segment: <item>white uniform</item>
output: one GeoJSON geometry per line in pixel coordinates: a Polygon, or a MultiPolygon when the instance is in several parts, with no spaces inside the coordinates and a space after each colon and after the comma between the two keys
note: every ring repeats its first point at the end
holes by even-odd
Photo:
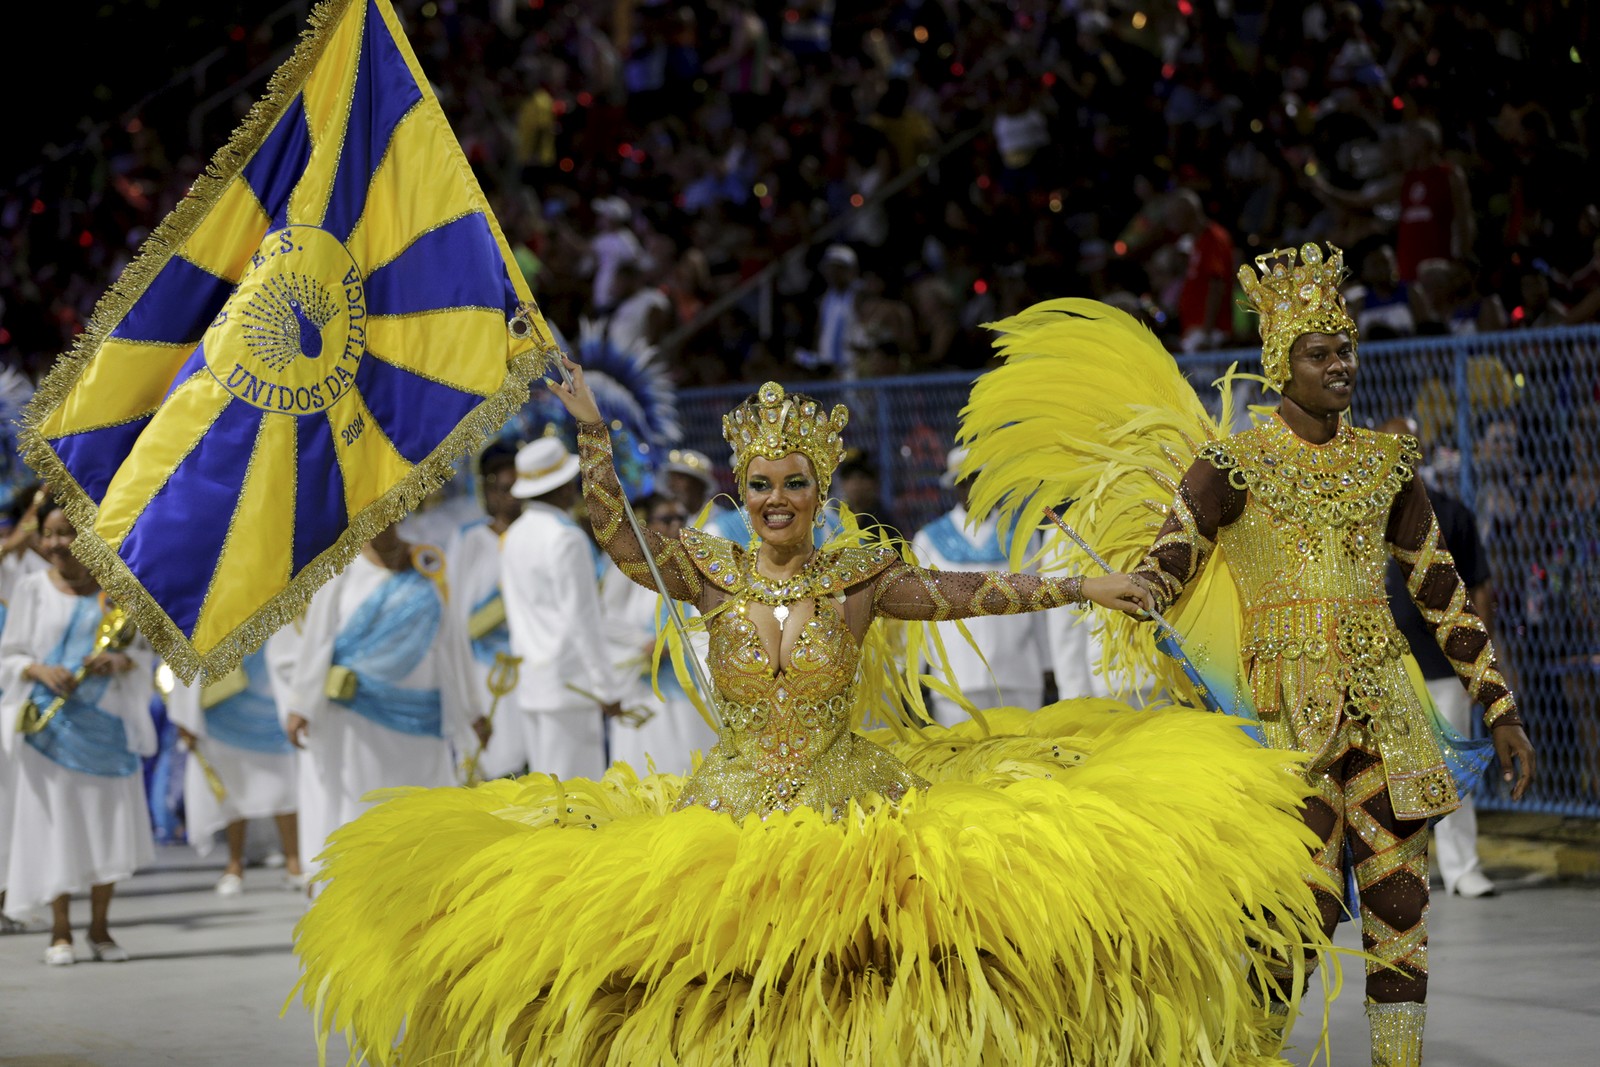
{"type": "MultiPolygon", "coordinates": [[[[502,538],[485,520],[470,525],[457,536],[455,555],[450,564],[452,593],[451,607],[456,610],[471,639],[470,626],[474,612],[489,599],[500,596],[502,538]]],[[[527,761],[525,728],[508,708],[512,698],[506,696],[495,709],[494,730],[479,762],[479,775],[485,778],[501,777],[519,771],[527,761]]],[[[488,648],[497,640],[493,634],[474,642],[473,676],[475,686],[487,710],[494,701],[488,687],[489,672],[493,664],[492,655],[479,655],[478,645],[488,648]]]]}
{"type": "MultiPolygon", "coordinates": [[[[678,682],[669,660],[664,655],[659,676],[662,697],[657,697],[650,683],[658,614],[665,609],[660,596],[626,577],[608,558],[600,582],[600,594],[612,664],[627,686],[621,701],[625,709],[633,709],[649,716],[638,726],[620,718],[608,721],[611,761],[628,763],[638,774],[646,773],[652,764],[662,772],[688,773],[695,750],[706,750],[717,741],[716,735],[693,705],[678,682]]],[[[691,646],[703,665],[707,642],[704,632],[691,631],[691,646]]]]}
{"type": "Polygon", "coordinates": [[[603,714],[596,701],[613,702],[621,696],[620,680],[612,668],[603,628],[594,552],[590,539],[563,510],[534,499],[506,533],[502,548],[501,588],[506,607],[512,654],[521,657],[518,686],[497,715],[497,729],[518,729],[523,740],[521,751],[531,770],[563,777],[599,777],[605,770],[603,714]]]}
{"type": "MultiPolygon", "coordinates": [[[[1433,824],[1434,844],[1440,872],[1447,893],[1452,892],[1463,877],[1474,872],[1481,874],[1481,864],[1477,847],[1477,823],[1473,798],[1465,795],[1458,809],[1433,824]]],[[[1468,737],[1472,736],[1472,699],[1458,678],[1453,676],[1426,680],[1428,692],[1441,715],[1458,733],[1468,737]]]]}
{"type": "MultiPolygon", "coordinates": [[[[154,846],[142,775],[137,765],[132,773],[113,777],[71,769],[38,752],[17,730],[18,716],[35,685],[22,677],[29,664],[44,661],[59,642],[81,598],[62,593],[44,572],[22,577],[14,591],[0,648],[0,734],[14,779],[9,805],[10,855],[0,885],[7,889],[6,912],[20,918],[46,906],[56,897],[124,879],[154,860],[154,846]]],[[[141,637],[124,651],[134,660],[134,668],[111,676],[95,706],[122,723],[127,751],[139,756],[155,755],[157,740],[150,713],[154,657],[141,637]]]]}
{"type": "Polygon", "coordinates": [[[440,691],[443,737],[419,736],[388,728],[330,700],[324,693],[335,641],[347,620],[395,573],[358,555],[346,569],[318,591],[307,610],[287,708],[309,722],[305,747],[299,755],[299,835],[302,861],[308,871],[333,831],[371,806],[363,797],[374,789],[405,786],[435,787],[456,784],[451,743],[461,750],[476,744],[470,724],[484,712],[472,676],[470,647],[458,616],[444,609],[432,645],[404,678],[386,680],[405,689],[440,691]]]}
{"type": "MultiPolygon", "coordinates": [[[[0,558],[0,626],[4,626],[5,606],[10,603],[19,583],[27,574],[47,571],[51,568],[38,554],[29,549],[0,558]]],[[[0,891],[4,890],[11,832],[13,794],[15,782],[14,759],[7,757],[0,745],[0,891]]],[[[0,723],[0,729],[10,729],[5,725],[0,723]]]]}
{"type": "MultiPolygon", "coordinates": [[[[977,650],[961,635],[954,622],[936,624],[954,676],[949,678],[978,709],[1010,706],[1036,709],[1042,702],[1044,673],[1051,668],[1046,618],[1052,611],[1015,615],[979,617],[962,620],[977,650]]],[[[964,508],[959,505],[915,534],[911,544],[920,565],[945,571],[975,571],[1008,569],[1007,559],[998,544],[995,515],[972,525],[964,508]]],[[[955,703],[933,693],[931,710],[940,724],[951,725],[967,717],[955,703]]]]}
{"type": "MultiPolygon", "coordinates": [[[[198,751],[213,767],[227,794],[220,801],[207,781],[199,760],[192,756],[186,760],[184,784],[185,825],[189,842],[203,858],[213,851],[217,833],[235,821],[273,817],[296,812],[298,803],[297,760],[294,751],[264,751],[229,743],[209,732],[200,684],[178,684],[166,701],[170,721],[195,735],[198,751]]],[[[252,688],[271,692],[277,724],[287,716],[287,696],[299,645],[298,629],[292,624],[270,637],[263,650],[264,659],[256,669],[267,677],[251,678],[252,688]]]]}

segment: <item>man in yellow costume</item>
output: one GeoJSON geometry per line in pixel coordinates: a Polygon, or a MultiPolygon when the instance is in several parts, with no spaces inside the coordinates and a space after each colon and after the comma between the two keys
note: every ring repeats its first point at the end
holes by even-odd
{"type": "MultiPolygon", "coordinates": [[[[1243,611],[1242,664],[1268,746],[1307,753],[1312,794],[1303,815],[1322,842],[1317,863],[1338,886],[1353,869],[1368,963],[1366,987],[1374,1066],[1420,1064],[1427,988],[1428,822],[1455,809],[1461,800],[1450,770],[1460,738],[1440,729],[1411,684],[1403,657],[1407,647],[1385,601],[1384,573],[1390,553],[1400,562],[1410,595],[1484,717],[1506,781],[1519,799],[1534,777],[1534,755],[1482,621],[1468,599],[1416,470],[1420,457],[1416,439],[1355,428],[1346,421],[1357,379],[1356,329],[1338,287],[1344,272],[1341,252],[1308,245],[1265,255],[1239,272],[1250,304],[1260,318],[1264,377],[1283,394],[1275,415],[1247,431],[1204,445],[1184,476],[1158,535],[1133,576],[1149,586],[1156,610],[1168,610],[1217,549],[1231,568],[1243,611]]],[[[1330,935],[1346,905],[1320,885],[1314,892],[1330,935]]]]}

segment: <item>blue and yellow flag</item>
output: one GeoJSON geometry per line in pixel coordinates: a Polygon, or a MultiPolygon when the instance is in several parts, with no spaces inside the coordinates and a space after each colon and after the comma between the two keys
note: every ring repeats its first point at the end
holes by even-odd
{"type": "Polygon", "coordinates": [[[60,498],[79,531],[75,551],[181,678],[219,677],[302,609],[314,591],[353,558],[361,543],[393,522],[451,475],[451,466],[526,401],[530,377],[544,368],[553,349],[528,287],[387,0],[328,0],[315,10],[305,37],[241,126],[99,304],[89,328],[42,385],[24,417],[25,455],[60,498]]]}

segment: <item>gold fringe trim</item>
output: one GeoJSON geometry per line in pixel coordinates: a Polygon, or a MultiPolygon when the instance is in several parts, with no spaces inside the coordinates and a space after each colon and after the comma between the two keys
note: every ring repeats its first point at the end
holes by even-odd
{"type": "MultiPolygon", "coordinates": [[[[63,404],[112,331],[209,214],[276,125],[324,53],[331,34],[356,0],[319,0],[291,57],[271,75],[266,91],[196,179],[187,195],[145,240],[139,252],[97,302],[86,329],[41,382],[20,419],[19,443],[24,459],[52,489],[78,533],[72,549],[114,602],[122,606],[172,671],[186,683],[216,681],[235,669],[275,631],[299,617],[314,593],[353,559],[362,544],[400,519],[453,476],[453,465],[527,402],[530,380],[553,363],[557,349],[540,333],[527,350],[510,355],[504,385],[470,412],[434,451],[391,488],[355,516],[337,540],[289,581],[288,585],[206,653],[200,653],[112,547],[94,531],[99,507],[74,479],[40,430],[43,424],[63,404]]],[[[477,194],[519,297],[532,301],[496,219],[457,145],[456,168],[477,194]]],[[[407,38],[385,20],[414,76],[419,69],[407,38]]],[[[425,99],[439,106],[426,78],[417,79],[425,99]]]]}

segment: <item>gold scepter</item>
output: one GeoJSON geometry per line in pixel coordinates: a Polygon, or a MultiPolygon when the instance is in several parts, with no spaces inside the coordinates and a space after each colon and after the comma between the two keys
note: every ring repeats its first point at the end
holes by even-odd
{"type": "Polygon", "coordinates": [[[73,674],[73,689],[59,695],[41,712],[35,702],[30,699],[24,703],[20,714],[18,728],[23,734],[36,734],[43,730],[65,705],[70,695],[88,676],[87,661],[104,651],[120,651],[132,643],[138,632],[123,608],[113,605],[107,607],[97,628],[93,648],[73,674]]]}
{"type": "MultiPolygon", "coordinates": [[[[196,747],[197,740],[186,728],[180,727],[180,747],[195,759],[216,799],[220,802],[226,799],[227,791],[214,767],[196,747]]],[[[163,661],[156,669],[154,679],[155,688],[169,708],[172,695],[176,687],[176,679],[169,665],[163,661]]],[[[242,668],[237,668],[224,678],[230,688],[235,684],[232,680],[235,676],[247,679],[242,668]]],[[[200,701],[205,705],[204,690],[200,701]]],[[[208,686],[205,690],[211,690],[213,686],[208,686]]]]}
{"type": "Polygon", "coordinates": [[[190,757],[194,759],[201,770],[206,781],[216,799],[220,802],[226,799],[227,795],[226,788],[214,766],[201,752],[196,742],[189,742],[185,747],[190,757]]]}
{"type": "MultiPolygon", "coordinates": [[[[501,699],[515,689],[518,683],[522,658],[503,652],[496,652],[494,662],[489,671],[486,685],[493,698],[486,719],[486,726],[492,731],[495,713],[501,699]]],[[[468,787],[481,783],[478,770],[487,742],[480,740],[476,751],[464,763],[462,767],[468,787]]]]}
{"type": "MultiPolygon", "coordinates": [[[[636,728],[641,727],[656,715],[653,710],[646,708],[631,708],[623,707],[616,717],[626,724],[636,728]]],[[[578,695],[593,701],[604,708],[606,702],[597,695],[578,686],[568,683],[564,688],[578,695]]]]}

